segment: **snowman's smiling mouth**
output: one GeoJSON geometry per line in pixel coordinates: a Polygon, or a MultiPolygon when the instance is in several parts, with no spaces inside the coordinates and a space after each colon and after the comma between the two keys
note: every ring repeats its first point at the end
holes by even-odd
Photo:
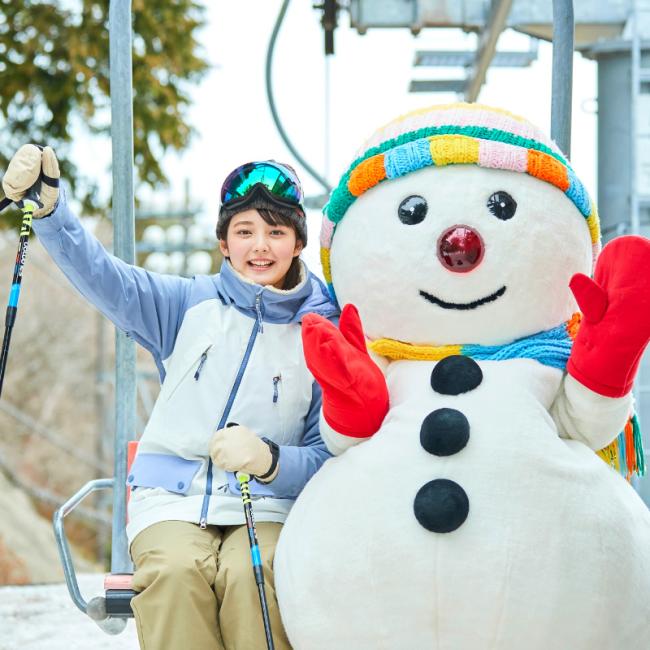
{"type": "Polygon", "coordinates": [[[428,301],[445,309],[450,309],[467,310],[477,308],[487,303],[493,302],[502,296],[506,290],[506,286],[504,285],[494,293],[474,301],[467,303],[453,303],[444,301],[422,290],[419,291],[420,295],[428,301]]]}

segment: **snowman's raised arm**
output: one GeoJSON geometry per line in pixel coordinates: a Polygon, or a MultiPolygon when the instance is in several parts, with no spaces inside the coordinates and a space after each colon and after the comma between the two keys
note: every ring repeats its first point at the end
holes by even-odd
{"type": "Polygon", "coordinates": [[[371,350],[368,350],[369,355],[372,360],[380,369],[385,376],[388,365],[391,362],[387,358],[376,353],[371,350]]]}
{"type": "Polygon", "coordinates": [[[569,285],[584,315],[570,354],[561,391],[552,407],[551,411],[562,435],[581,440],[594,449],[599,449],[608,445],[623,428],[632,408],[631,390],[643,352],[650,338],[650,240],[636,236],[625,236],[613,240],[605,246],[596,263],[593,279],[583,274],[574,275],[569,285]]]}
{"type": "MultiPolygon", "coordinates": [[[[321,436],[329,451],[336,456],[341,454],[348,449],[368,439],[368,437],[354,437],[337,432],[333,427],[329,425],[321,410],[319,427],[321,436]]],[[[387,366],[389,362],[386,358],[369,351],[369,356],[384,374],[387,366]]]]}
{"type": "Polygon", "coordinates": [[[559,391],[549,411],[555,422],[561,437],[579,440],[596,451],[609,445],[623,429],[632,411],[633,400],[631,392],[622,397],[614,398],[601,395],[591,390],[568,374],[564,377],[559,391]]]}
{"type": "Polygon", "coordinates": [[[369,356],[359,316],[353,305],[346,305],[342,312],[338,329],[323,317],[309,313],[302,321],[303,348],[307,365],[322,389],[321,435],[332,453],[339,454],[349,447],[373,435],[380,428],[389,406],[387,385],[382,370],[369,356]]]}
{"type": "Polygon", "coordinates": [[[611,241],[603,249],[598,258],[592,278],[580,273],[574,275],[570,283],[570,287],[582,312],[583,316],[567,365],[567,372],[583,385],[601,395],[618,398],[631,392],[642,355],[650,340],[650,239],[638,236],[622,236],[611,241]]]}
{"type": "Polygon", "coordinates": [[[322,439],[325,443],[329,452],[333,455],[337,456],[343,453],[348,449],[368,439],[369,438],[357,438],[339,433],[331,427],[323,415],[322,409],[321,411],[319,425],[319,431],[322,439]]]}

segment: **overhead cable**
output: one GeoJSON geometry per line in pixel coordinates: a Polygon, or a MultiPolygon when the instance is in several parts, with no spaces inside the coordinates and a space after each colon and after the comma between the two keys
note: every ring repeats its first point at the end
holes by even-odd
{"type": "Polygon", "coordinates": [[[310,165],[305,160],[296,149],[289,139],[287,134],[282,125],[275,104],[272,86],[272,62],[275,44],[279,31],[284,19],[290,0],[284,0],[277,17],[268,46],[266,61],[266,89],[267,97],[273,120],[280,135],[285,144],[294,157],[317,182],[324,188],[325,192],[329,194],[332,188],[328,182],[310,165]]]}

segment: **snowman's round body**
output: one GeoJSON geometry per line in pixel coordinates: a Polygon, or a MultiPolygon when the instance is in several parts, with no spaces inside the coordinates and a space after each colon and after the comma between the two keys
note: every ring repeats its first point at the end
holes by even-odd
{"type": "MultiPolygon", "coordinates": [[[[447,360],[426,361],[386,354],[380,360],[389,392],[389,410],[379,430],[363,441],[339,434],[321,418],[321,434],[335,454],[309,482],[292,510],[282,532],[275,556],[276,591],[287,633],[296,650],[340,649],[537,650],[647,650],[650,646],[650,513],[630,485],[595,453],[616,437],[630,414],[632,397],[609,398],[593,393],[541,354],[483,362],[459,355],[450,379],[465,376],[463,364],[480,369],[480,381],[453,389],[434,379],[447,360]],[[464,429],[444,437],[444,450],[432,449],[422,431],[443,413],[464,429]]],[[[356,167],[342,193],[347,205],[344,218],[323,231],[332,242],[325,258],[339,303],[356,305],[368,340],[431,348],[470,345],[499,347],[561,327],[577,309],[568,284],[575,273],[591,273],[597,225],[571,171],[559,166],[554,145],[538,145],[542,137],[527,123],[483,107],[462,105],[413,114],[411,132],[391,123],[369,145],[370,158],[356,167]],[[442,131],[472,134],[422,137],[450,122],[442,131]],[[517,135],[508,146],[506,128],[517,135]]]]}
{"type": "Polygon", "coordinates": [[[285,525],[276,557],[276,582],[286,629],[296,650],[436,648],[448,650],[595,650],[645,650],[648,646],[648,595],[650,591],[650,563],[638,565],[639,548],[650,548],[650,515],[625,480],[581,442],[561,439],[548,413],[563,374],[530,359],[479,363],[484,377],[479,387],[458,396],[436,394],[429,381],[436,362],[396,361],[388,365],[387,376],[392,408],[378,434],[327,463],[305,489],[285,525]],[[458,529],[446,535],[427,530],[414,517],[414,501],[422,486],[438,479],[452,480],[468,495],[468,516],[458,529]],[[420,433],[424,418],[441,407],[459,410],[469,421],[470,433],[466,446],[453,456],[437,457],[421,446],[420,433]]]}

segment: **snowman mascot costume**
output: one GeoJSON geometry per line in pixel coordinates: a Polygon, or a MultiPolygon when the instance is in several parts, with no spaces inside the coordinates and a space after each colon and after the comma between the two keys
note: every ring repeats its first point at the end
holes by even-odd
{"type": "Polygon", "coordinates": [[[400,117],[374,133],[345,174],[327,206],[321,238],[324,273],[343,311],[338,328],[315,315],[303,320],[303,339],[308,365],[324,390],[320,432],[334,455],[306,486],[285,524],[275,558],[277,594],[289,639],[296,650],[648,650],[650,646],[650,513],[625,478],[643,471],[643,458],[630,389],[650,334],[650,240],[634,236],[617,238],[601,251],[598,212],[560,149],[534,125],[508,112],[470,103],[428,108],[400,117]]]}

